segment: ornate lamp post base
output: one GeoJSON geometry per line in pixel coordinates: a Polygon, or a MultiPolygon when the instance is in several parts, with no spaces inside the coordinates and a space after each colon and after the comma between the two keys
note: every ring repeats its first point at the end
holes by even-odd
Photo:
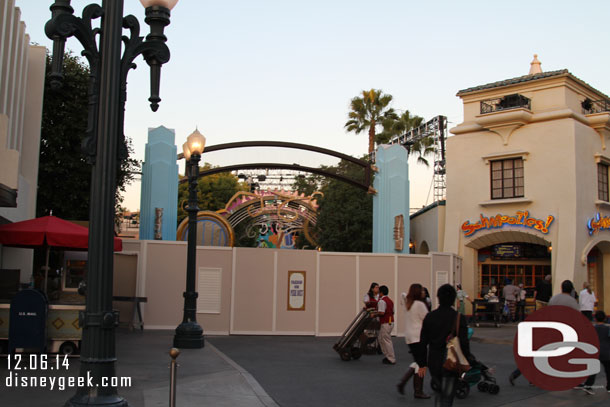
{"type": "Polygon", "coordinates": [[[173,344],[174,347],[181,349],[199,349],[204,347],[204,343],[203,330],[199,324],[195,321],[181,323],[176,329],[173,344]]]}

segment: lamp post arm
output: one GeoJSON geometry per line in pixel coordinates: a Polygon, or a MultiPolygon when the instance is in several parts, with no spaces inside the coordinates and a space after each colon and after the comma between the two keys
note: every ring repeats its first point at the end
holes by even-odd
{"type": "MultiPolygon", "coordinates": [[[[151,33],[144,41],[144,37],[140,36],[140,24],[136,17],[129,15],[123,18],[122,27],[129,30],[129,36],[123,35],[122,39],[124,46],[124,50],[121,62],[121,97],[120,101],[121,107],[120,128],[120,139],[118,155],[119,164],[127,157],[128,153],[123,130],[124,128],[124,122],[125,106],[127,94],[127,77],[130,70],[137,67],[134,61],[139,55],[143,55],[145,59],[151,68],[151,97],[148,99],[155,104],[151,103],[151,107],[153,111],[157,111],[159,102],[160,74],[161,65],[169,61],[170,57],[170,53],[169,49],[165,43],[166,39],[164,35],[159,36],[157,35],[152,36],[152,32],[159,31],[154,22],[151,26],[151,33]]],[[[162,27],[166,26],[169,22],[169,9],[167,12],[167,20],[162,27]]],[[[148,17],[149,11],[147,8],[147,17],[146,21],[151,24],[148,17]]]]}
{"type": "Polygon", "coordinates": [[[149,99],[152,111],[157,111],[161,99],[159,98],[161,66],[170,60],[170,51],[166,44],[167,39],[163,33],[164,27],[170,23],[170,11],[163,7],[154,6],[146,8],[146,23],[150,25],[151,29],[150,33],[145,40],[140,34],[140,28],[138,20],[132,16],[126,16],[123,21],[123,27],[130,30],[130,37],[123,36],[123,41],[125,45],[125,49],[122,60],[122,72],[123,83],[126,82],[128,71],[137,67],[133,62],[138,55],[142,55],[150,67],[151,91],[151,95],[149,99]]]}
{"type": "Polygon", "coordinates": [[[99,95],[99,69],[100,55],[97,43],[97,37],[102,31],[98,28],[92,28],[92,20],[102,17],[104,13],[102,8],[96,4],[92,4],[85,7],[81,17],[74,16],[69,0],[58,0],[51,6],[52,18],[45,24],[45,32],[48,38],[53,39],[52,69],[50,75],[50,84],[52,89],[61,89],[63,80],[63,64],[66,39],[75,36],[84,48],[81,54],[88,60],[89,64],[90,77],[88,93],[88,126],[81,147],[91,163],[95,163],[96,147],[96,141],[95,130],[97,126],[97,111],[99,95]]]}

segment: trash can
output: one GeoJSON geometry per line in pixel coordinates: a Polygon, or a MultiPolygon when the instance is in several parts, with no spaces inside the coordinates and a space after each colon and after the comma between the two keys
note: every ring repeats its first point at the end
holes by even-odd
{"type": "Polygon", "coordinates": [[[33,289],[27,289],[18,292],[11,301],[9,325],[9,353],[13,354],[17,348],[21,348],[46,353],[47,341],[47,331],[46,327],[48,311],[48,301],[46,296],[40,291],[33,289]]]}

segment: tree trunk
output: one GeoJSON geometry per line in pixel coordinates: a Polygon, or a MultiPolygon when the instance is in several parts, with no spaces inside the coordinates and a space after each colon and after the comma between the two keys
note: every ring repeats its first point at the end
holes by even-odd
{"type": "Polygon", "coordinates": [[[369,144],[368,153],[370,154],[374,151],[375,135],[375,121],[373,120],[369,129],[369,144]]]}

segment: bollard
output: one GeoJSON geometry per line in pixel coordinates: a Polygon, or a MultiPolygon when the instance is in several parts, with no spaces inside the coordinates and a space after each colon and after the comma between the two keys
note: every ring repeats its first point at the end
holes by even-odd
{"type": "Polygon", "coordinates": [[[176,360],[180,353],[180,350],[176,348],[172,348],[169,353],[170,357],[172,358],[170,366],[170,375],[169,398],[169,407],[176,407],[176,378],[177,364],[176,360]]]}

